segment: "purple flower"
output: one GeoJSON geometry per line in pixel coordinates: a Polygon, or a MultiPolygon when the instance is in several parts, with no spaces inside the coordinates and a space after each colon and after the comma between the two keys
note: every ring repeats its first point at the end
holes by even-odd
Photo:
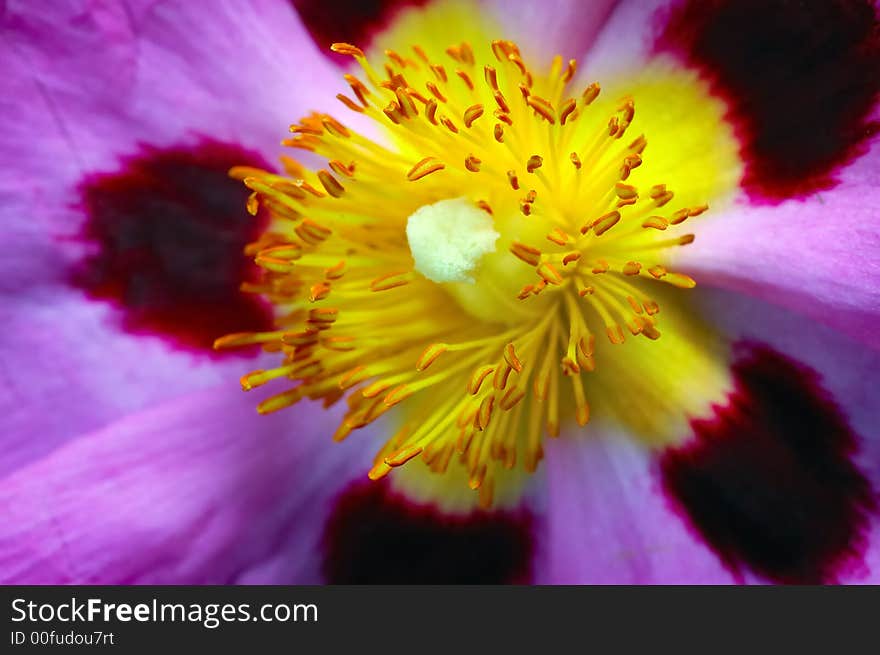
{"type": "Polygon", "coordinates": [[[4,453],[0,459],[0,580],[21,583],[537,582],[582,583],[875,582],[880,568],[878,397],[878,264],[880,35],[874,2],[837,0],[792,13],[783,2],[426,2],[328,3],[255,0],[249,3],[70,2],[45,10],[14,2],[0,12],[5,164],[0,200],[10,246],[1,264],[4,453]],[[215,338],[242,332],[264,348],[212,350],[215,338]],[[377,72],[350,67],[360,52],[357,45],[377,72]]]}

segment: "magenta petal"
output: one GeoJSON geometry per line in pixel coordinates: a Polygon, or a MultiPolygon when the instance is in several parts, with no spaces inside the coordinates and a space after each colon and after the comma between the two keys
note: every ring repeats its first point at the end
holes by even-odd
{"type": "MultiPolygon", "coordinates": [[[[72,288],[69,271],[83,260],[80,238],[86,218],[81,191],[83,183],[118,173],[123,158],[136,156],[144,146],[154,150],[193,146],[203,134],[231,148],[257,149],[270,162],[279,154],[288,123],[313,108],[335,103],[335,88],[343,83],[336,70],[319,57],[288,2],[265,0],[203,4],[180,1],[123,3],[64,0],[52,4],[52,12],[32,2],[8,3],[0,14],[0,51],[5,69],[0,81],[0,107],[4,116],[16,116],[0,134],[0,162],[17,173],[0,179],[0,209],[8,253],[0,262],[0,312],[11,339],[0,340],[0,365],[7,374],[1,425],[4,437],[0,471],[4,472],[40,457],[67,440],[168,398],[225,381],[234,392],[237,377],[258,364],[240,360],[223,364],[169,350],[152,335],[123,335],[117,310],[72,288]]],[[[205,262],[202,254],[188,249],[178,259],[205,262]]]]}
{"type": "MultiPolygon", "coordinates": [[[[94,2],[69,0],[53,4],[52,13],[28,2],[5,8],[0,25],[4,42],[12,50],[12,71],[6,71],[4,86],[31,87],[42,102],[19,114],[27,117],[23,125],[11,126],[18,131],[33,124],[35,112],[50,111],[63,125],[69,146],[79,146],[79,158],[88,163],[108,138],[132,142],[145,137],[154,144],[161,136],[177,139],[185,129],[193,129],[223,140],[232,140],[271,152],[277,150],[290,122],[323,98],[325,107],[335,105],[334,94],[328,92],[340,85],[336,72],[318,53],[289,3],[283,0],[258,0],[246,3],[219,1],[209,7],[180,0],[163,1],[108,2],[97,8],[94,2]]],[[[34,132],[31,138],[46,138],[34,132]]]]}
{"type": "Polygon", "coordinates": [[[656,29],[656,17],[658,10],[666,9],[672,0],[622,0],[613,6],[595,38],[590,42],[584,43],[581,51],[586,53],[582,66],[585,74],[584,78],[590,82],[597,81],[604,86],[623,83],[631,73],[638,70],[652,57],[653,35],[656,29]]]}
{"type": "Polygon", "coordinates": [[[731,371],[733,384],[725,400],[691,420],[687,442],[664,450],[659,459],[663,488],[685,519],[738,578],[746,568],[767,581],[791,584],[833,583],[858,575],[862,569],[870,518],[878,512],[874,491],[855,461],[862,438],[857,434],[816,371],[760,342],[742,341],[734,344],[731,371]]]}
{"type": "Polygon", "coordinates": [[[137,109],[146,115],[159,107],[187,117],[213,136],[232,140],[268,152],[277,152],[291,122],[310,110],[336,108],[335,93],[345,85],[336,69],[322,58],[300,22],[290,2],[283,0],[257,0],[245,3],[232,1],[212,2],[210,6],[177,0],[173,2],[140,2],[143,9],[134,20],[140,37],[142,52],[139,62],[138,99],[137,109]],[[186,93],[193,86],[193,96],[186,93]]]}
{"type": "Polygon", "coordinates": [[[519,45],[529,65],[540,66],[547,64],[552,56],[560,55],[566,58],[581,58],[588,52],[597,36],[605,25],[618,0],[591,0],[587,2],[572,0],[551,0],[544,2],[513,2],[502,0],[483,0],[486,8],[500,24],[505,33],[499,37],[512,40],[519,45]]]}
{"type": "MultiPolygon", "coordinates": [[[[728,339],[762,344],[815,372],[827,400],[837,405],[850,430],[861,438],[856,442],[857,451],[851,457],[852,462],[870,483],[875,496],[880,492],[880,434],[876,431],[880,420],[880,406],[876,390],[879,384],[880,354],[826,326],[808,321],[801,316],[780,307],[731,292],[705,289],[696,292],[702,312],[728,339]]],[[[853,543],[853,553],[861,563],[839,572],[838,578],[844,582],[873,582],[880,576],[880,519],[875,506],[868,528],[860,531],[864,544],[853,543]]],[[[856,496],[852,500],[863,507],[865,503],[856,496]]],[[[853,478],[842,477],[840,482],[845,483],[853,478]]],[[[810,381],[801,375],[801,381],[806,384],[810,381]]]]}
{"type": "Polygon", "coordinates": [[[41,457],[59,445],[82,434],[95,430],[125,415],[196,390],[219,386],[227,395],[240,393],[238,378],[248,371],[278,361],[276,356],[264,355],[256,359],[233,358],[222,362],[188,353],[169,350],[161,340],[150,337],[133,337],[109,327],[111,310],[99,303],[86,302],[81,295],[60,287],[31,290],[29,295],[4,301],[0,309],[0,321],[15,339],[0,339],[0,366],[4,371],[5,391],[0,400],[0,431],[3,435],[3,447],[0,451],[0,476],[41,457]]]}
{"type": "Polygon", "coordinates": [[[795,10],[787,0],[625,0],[618,4],[590,50],[585,66],[588,76],[607,84],[621,81],[652,59],[661,58],[696,71],[728,106],[727,120],[734,124],[744,162],[743,188],[752,202],[772,203],[836,186],[842,169],[864,154],[879,125],[874,111],[880,86],[880,37],[876,4],[873,0],[828,0],[807,11],[795,10]]]}
{"type": "Polygon", "coordinates": [[[880,354],[824,325],[807,321],[800,315],[771,303],[756,300],[734,292],[702,288],[694,291],[702,316],[713,324],[719,332],[732,341],[751,341],[765,344],[776,351],[817,371],[821,378],[822,385],[841,408],[854,431],[864,437],[862,461],[866,472],[875,484],[880,483],[880,433],[876,430],[880,422],[880,404],[876,390],[880,384],[880,354]]]}
{"type": "MultiPolygon", "coordinates": [[[[656,457],[622,435],[610,432],[578,441],[561,439],[547,444],[547,473],[550,487],[547,502],[547,532],[538,550],[543,555],[537,566],[536,581],[612,583],[691,583],[736,581],[662,488],[656,457]]],[[[761,342],[818,372],[822,388],[839,407],[852,432],[862,437],[851,460],[876,493],[880,487],[880,440],[875,429],[880,420],[875,381],[880,364],[876,353],[822,325],[806,323],[799,315],[733,293],[703,290],[698,297],[704,313],[729,339],[761,342]]],[[[863,496],[864,485],[852,487],[858,495],[852,500],[867,513],[867,524],[860,518],[845,566],[834,571],[836,581],[858,583],[875,582],[880,574],[880,518],[863,496]]],[[[765,579],[745,570],[740,580],[762,583],[765,579]]]]}
{"type": "Polygon", "coordinates": [[[114,307],[115,325],[132,334],[160,336],[171,347],[215,358],[225,358],[252,351],[213,350],[214,340],[229,333],[271,331],[274,317],[269,303],[255,294],[242,292],[242,283],[260,281],[260,270],[244,252],[247,245],[257,239],[270,222],[267,210],[251,217],[245,209],[250,190],[240,181],[230,177],[229,170],[242,165],[273,171],[273,167],[255,152],[206,138],[191,146],[160,149],[143,146],[120,162],[117,169],[89,175],[77,189],[85,223],[75,241],[85,251],[67,276],[70,285],[82,290],[90,299],[114,307]]]}
{"type": "Polygon", "coordinates": [[[816,194],[804,200],[791,200],[774,207],[735,207],[717,214],[707,213],[698,227],[695,223],[696,240],[692,245],[676,249],[673,265],[693,275],[700,285],[710,285],[732,290],[794,310],[813,320],[829,325],[875,348],[880,348],[880,331],[876,328],[880,313],[880,237],[877,209],[880,205],[880,143],[875,143],[869,153],[842,173],[840,184],[833,190],[816,194]]]}
{"type": "MultiPolygon", "coordinates": [[[[559,54],[569,58],[581,56],[590,46],[617,0],[591,0],[587,3],[573,0],[551,0],[540,4],[518,0],[479,0],[471,3],[475,22],[481,16],[486,16],[490,25],[500,25],[500,32],[494,37],[516,41],[530,65],[546,65],[552,56],[559,54]]],[[[429,10],[436,1],[428,0],[386,0],[363,2],[349,1],[330,4],[319,0],[293,0],[301,19],[318,46],[333,60],[342,65],[348,65],[348,59],[328,52],[329,46],[335,42],[348,42],[365,49],[370,46],[375,36],[391,26],[399,15],[409,11],[429,10]]],[[[440,28],[451,34],[455,26],[445,25],[440,28]]],[[[402,53],[410,44],[400,44],[402,53]]],[[[450,46],[455,37],[450,35],[450,46]]]]}
{"type": "Polygon", "coordinates": [[[866,574],[857,581],[860,584],[870,584],[875,585],[880,584],[880,520],[877,520],[872,523],[871,530],[867,537],[868,548],[865,554],[864,563],[867,570],[866,574]]]}
{"type": "Polygon", "coordinates": [[[839,170],[860,156],[880,125],[871,115],[880,94],[880,25],[875,0],[828,0],[808,6],[794,7],[789,0],[680,0],[658,18],[657,50],[672,53],[689,66],[698,69],[715,94],[723,98],[728,106],[727,119],[735,125],[745,166],[741,184],[752,202],[774,204],[791,197],[800,197],[836,186],[839,170]]]}
{"type": "Polygon", "coordinates": [[[387,28],[401,12],[431,4],[428,0],[345,0],[329,3],[322,0],[290,0],[319,51],[341,66],[347,66],[351,59],[346,55],[331,53],[330,48],[331,44],[339,42],[353,44],[363,49],[368,47],[376,34],[387,28]]]}
{"type": "Polygon", "coordinates": [[[0,526],[0,575],[5,583],[165,583],[316,582],[320,562],[316,549],[333,494],[370,465],[364,435],[343,444],[333,444],[329,437],[338,416],[310,406],[262,417],[254,411],[255,395],[210,391],[184,397],[153,410],[132,415],[74,442],[0,481],[0,505],[4,518],[0,526]]]}
{"type": "Polygon", "coordinates": [[[52,243],[51,236],[75,234],[82,219],[75,210],[79,199],[74,191],[87,175],[115,170],[121,157],[136,155],[141,143],[158,149],[192,143],[199,135],[261,153],[268,161],[276,161],[289,124],[313,109],[337,107],[335,92],[344,86],[341,75],[317,53],[288,2],[261,0],[252,3],[216,2],[210,7],[182,1],[100,4],[71,0],[55,3],[50,13],[30,2],[6,6],[0,18],[0,45],[5,71],[0,81],[0,107],[5,115],[18,117],[0,134],[0,160],[17,174],[0,180],[0,206],[6,231],[14,239],[10,253],[0,264],[0,287],[22,290],[20,285],[58,279],[69,255],[61,243],[52,243]]]}
{"type": "Polygon", "coordinates": [[[434,506],[412,502],[392,490],[387,479],[379,482],[364,480],[348,486],[335,501],[333,510],[326,523],[323,541],[324,560],[322,566],[324,581],[330,584],[522,584],[530,582],[535,526],[531,512],[524,506],[514,509],[477,510],[461,515],[445,514],[434,506]]]}
{"type": "Polygon", "coordinates": [[[538,551],[543,554],[536,564],[536,582],[554,584],[621,584],[730,583],[734,579],[714,555],[686,528],[670,508],[659,490],[651,453],[638,445],[627,436],[608,432],[599,436],[594,426],[592,435],[566,434],[546,446],[546,468],[549,487],[545,533],[538,551]]]}

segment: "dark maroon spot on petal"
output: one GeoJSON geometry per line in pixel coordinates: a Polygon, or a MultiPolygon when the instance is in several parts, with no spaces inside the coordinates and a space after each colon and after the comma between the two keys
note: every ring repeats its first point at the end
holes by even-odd
{"type": "Polygon", "coordinates": [[[446,515],[431,507],[415,505],[390,490],[385,483],[366,482],[353,485],[342,494],[325,528],[323,573],[327,582],[335,584],[373,583],[402,584],[485,584],[526,583],[530,577],[532,552],[532,518],[524,511],[475,512],[466,516],[454,517],[446,515]]]}
{"type": "Polygon", "coordinates": [[[877,509],[877,501],[870,484],[852,461],[857,449],[857,436],[852,432],[841,411],[820,384],[818,373],[760,344],[744,343],[738,344],[733,372],[735,387],[725,408],[716,406],[711,420],[693,420],[694,439],[683,447],[666,451],[659,462],[663,484],[677,508],[683,511],[693,527],[736,575],[746,568],[770,580],[785,583],[834,583],[842,574],[862,571],[868,516],[877,509]]]}
{"type": "Polygon", "coordinates": [[[736,126],[746,164],[743,185],[754,201],[776,202],[836,186],[836,171],[865,152],[879,125],[869,117],[880,93],[880,30],[871,0],[833,0],[807,3],[784,0],[686,0],[660,17],[664,24],[656,49],[673,52],[705,74],[715,92],[729,103],[729,116],[736,126]]]}
{"type": "Polygon", "coordinates": [[[71,282],[94,299],[110,301],[121,309],[122,328],[137,334],[159,334],[175,346],[211,352],[214,339],[231,332],[269,329],[272,323],[270,309],[256,296],[239,291],[240,284],[258,275],[255,265],[242,253],[244,246],[258,236],[265,223],[265,216],[252,217],[244,210],[248,191],[241,182],[231,179],[226,172],[234,165],[268,166],[259,155],[236,146],[203,139],[197,146],[162,149],[142,145],[138,154],[122,161],[119,170],[89,175],[79,186],[81,205],[86,215],[82,236],[91,251],[71,272],[71,282]]]}
{"type": "MultiPolygon", "coordinates": [[[[293,4],[307,29],[319,48],[330,54],[329,47],[333,42],[344,42],[353,44],[364,49],[368,47],[373,36],[387,27],[397,12],[403,8],[423,6],[429,0],[367,0],[360,2],[356,0],[329,3],[324,0],[293,0],[293,4]]],[[[346,64],[350,62],[350,58],[339,55],[332,55],[336,60],[346,64]]]]}

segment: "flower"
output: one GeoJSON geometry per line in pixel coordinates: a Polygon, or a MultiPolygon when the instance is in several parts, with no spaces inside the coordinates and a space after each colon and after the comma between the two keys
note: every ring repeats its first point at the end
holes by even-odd
{"type": "Polygon", "coordinates": [[[681,582],[862,582],[876,579],[879,548],[875,375],[877,356],[876,122],[880,49],[873,3],[835,1],[793,16],[779,3],[736,2],[506,3],[429,2],[336,7],[331,21],[323,3],[260,1],[249,4],[134,3],[85,9],[72,2],[50,18],[29,7],[11,8],[3,15],[4,103],[18,116],[0,149],[17,172],[0,196],[13,245],[5,262],[3,362],[10,394],[4,418],[2,574],[19,582],[287,582],[392,581],[681,582]],[[274,145],[296,119],[288,143],[306,152],[299,162],[274,145]],[[219,346],[261,343],[265,352],[208,349],[223,334],[219,346]],[[295,378],[279,394],[261,388],[273,378],[295,378]],[[325,46],[360,63],[362,79],[325,46]],[[259,416],[307,397],[324,401],[259,416]],[[244,248],[267,273],[261,276],[241,253],[244,248]],[[475,494],[491,509],[470,510],[475,494]],[[336,423],[344,443],[328,444],[336,423]]]}

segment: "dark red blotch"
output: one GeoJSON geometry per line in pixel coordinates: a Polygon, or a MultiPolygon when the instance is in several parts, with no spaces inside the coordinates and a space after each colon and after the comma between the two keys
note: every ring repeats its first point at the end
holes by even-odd
{"type": "Polygon", "coordinates": [[[530,577],[533,546],[531,516],[524,511],[475,512],[461,517],[448,516],[429,506],[415,505],[389,490],[386,483],[356,483],[341,495],[325,528],[323,571],[326,582],[334,584],[487,584],[526,583],[530,577]]]}
{"type": "Polygon", "coordinates": [[[226,174],[233,165],[268,166],[258,155],[239,147],[206,139],[195,145],[161,149],[143,145],[137,154],[122,161],[119,170],[89,175],[79,186],[80,206],[86,215],[81,237],[89,247],[89,254],[71,270],[70,281],[93,298],[110,302],[119,308],[122,327],[132,333],[160,335],[175,346],[211,353],[213,340],[227,333],[271,328],[271,310],[256,296],[240,292],[240,284],[257,276],[256,266],[241,250],[261,232],[266,220],[262,215],[254,218],[244,210],[249,190],[226,174]]]}
{"type": "Polygon", "coordinates": [[[878,502],[868,481],[853,462],[858,440],[840,410],[820,384],[818,373],[764,346],[744,342],[736,347],[737,357],[732,370],[735,386],[725,407],[715,407],[713,419],[692,421],[694,439],[683,447],[666,451],[659,462],[663,484],[674,504],[721,559],[738,576],[746,569],[772,581],[784,583],[834,583],[844,573],[861,570],[868,521],[878,502]]]}
{"type": "MultiPolygon", "coordinates": [[[[330,55],[329,46],[335,42],[351,43],[364,49],[368,47],[374,34],[386,28],[395,14],[400,10],[409,7],[421,7],[429,0],[368,0],[361,2],[349,0],[339,2],[329,3],[325,0],[293,0],[293,4],[310,34],[320,49],[330,55]]],[[[332,55],[340,63],[349,63],[351,58],[338,55],[332,55]]]]}
{"type": "Polygon", "coordinates": [[[786,0],[688,0],[659,15],[661,27],[656,49],[673,52],[705,74],[715,93],[726,100],[740,140],[746,165],[743,185],[754,201],[775,202],[794,196],[802,196],[835,186],[837,170],[865,152],[869,141],[879,127],[870,117],[880,90],[880,30],[871,0],[829,0],[811,3],[786,0]]]}

